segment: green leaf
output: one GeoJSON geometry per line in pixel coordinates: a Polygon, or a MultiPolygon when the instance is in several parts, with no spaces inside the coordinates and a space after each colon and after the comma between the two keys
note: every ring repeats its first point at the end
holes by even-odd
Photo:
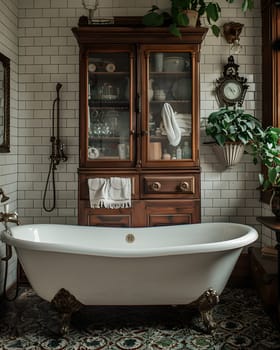
{"type": "Polygon", "coordinates": [[[225,142],[225,137],[222,135],[216,135],[216,140],[219,145],[223,146],[225,142]]]}
{"type": "Polygon", "coordinates": [[[243,0],[242,7],[242,11],[245,12],[249,9],[250,11],[254,6],[254,1],[252,0],[243,0]]]}
{"type": "Polygon", "coordinates": [[[218,26],[214,25],[211,26],[211,28],[213,33],[217,38],[219,36],[220,32],[220,28],[218,26]]]}
{"type": "Polygon", "coordinates": [[[162,15],[155,12],[149,12],[149,13],[144,16],[143,15],[142,23],[147,26],[160,26],[164,24],[164,19],[162,15]]]}
{"type": "Polygon", "coordinates": [[[269,168],[268,171],[268,178],[272,185],[273,183],[274,185],[277,176],[277,172],[276,168],[269,168]]]}
{"type": "Polygon", "coordinates": [[[189,22],[189,18],[188,17],[185,13],[181,11],[181,12],[178,13],[177,18],[177,23],[182,26],[188,26],[189,22]]]}
{"type": "Polygon", "coordinates": [[[173,33],[173,35],[178,37],[181,38],[181,33],[179,29],[178,28],[175,23],[173,23],[169,26],[169,30],[172,35],[173,33]]]}
{"type": "Polygon", "coordinates": [[[219,9],[217,5],[211,2],[207,5],[206,9],[207,17],[209,23],[211,23],[211,20],[215,22],[218,20],[219,16],[219,9]]]}

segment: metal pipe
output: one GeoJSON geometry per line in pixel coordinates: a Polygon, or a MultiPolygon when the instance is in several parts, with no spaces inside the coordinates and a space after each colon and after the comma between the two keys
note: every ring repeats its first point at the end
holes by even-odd
{"type": "Polygon", "coordinates": [[[56,87],[57,95],[56,101],[57,105],[57,138],[56,142],[57,140],[57,144],[59,147],[60,139],[60,131],[59,133],[60,127],[60,99],[59,92],[62,87],[62,85],[61,83],[57,83],[56,87]]]}

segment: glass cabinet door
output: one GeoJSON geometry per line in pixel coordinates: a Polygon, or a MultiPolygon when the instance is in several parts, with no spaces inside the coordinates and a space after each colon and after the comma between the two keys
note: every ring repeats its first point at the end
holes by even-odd
{"type": "Polygon", "coordinates": [[[184,161],[193,159],[192,140],[193,127],[192,116],[192,61],[190,52],[150,52],[148,56],[147,69],[147,111],[148,115],[147,136],[147,161],[184,161]]]}
{"type": "Polygon", "coordinates": [[[131,75],[130,52],[95,52],[89,53],[87,66],[88,86],[88,106],[87,121],[88,131],[87,144],[88,150],[87,159],[94,161],[110,161],[130,160],[132,154],[130,138],[131,132],[131,75]]]}

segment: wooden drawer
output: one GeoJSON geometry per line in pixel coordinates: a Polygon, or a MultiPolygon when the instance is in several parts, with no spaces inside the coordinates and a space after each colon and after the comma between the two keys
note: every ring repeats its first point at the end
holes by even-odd
{"type": "Polygon", "coordinates": [[[197,179],[195,175],[170,175],[166,176],[150,175],[145,175],[142,179],[142,183],[143,189],[142,193],[144,198],[157,198],[161,197],[170,198],[174,198],[174,195],[179,198],[194,198],[198,192],[197,187],[197,179]]]}

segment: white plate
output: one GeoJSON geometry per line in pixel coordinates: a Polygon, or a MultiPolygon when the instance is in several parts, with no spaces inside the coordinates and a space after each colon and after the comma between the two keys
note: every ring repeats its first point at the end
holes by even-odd
{"type": "Polygon", "coordinates": [[[119,97],[116,95],[102,95],[101,98],[103,100],[115,100],[119,97]]]}

